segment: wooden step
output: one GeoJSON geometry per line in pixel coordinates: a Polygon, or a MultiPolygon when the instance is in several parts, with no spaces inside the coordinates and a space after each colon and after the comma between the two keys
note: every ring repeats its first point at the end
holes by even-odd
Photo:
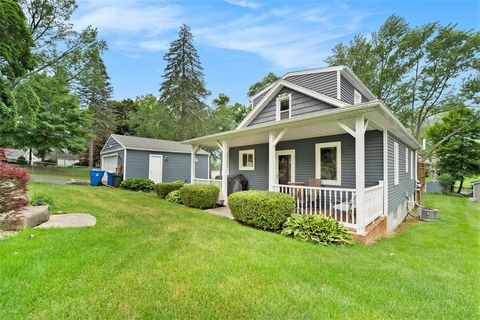
{"type": "Polygon", "coordinates": [[[355,230],[347,230],[352,233],[355,241],[365,244],[369,244],[374,243],[381,238],[386,235],[387,227],[387,218],[383,216],[376,219],[367,226],[365,231],[365,235],[360,235],[356,234],[355,230]]]}

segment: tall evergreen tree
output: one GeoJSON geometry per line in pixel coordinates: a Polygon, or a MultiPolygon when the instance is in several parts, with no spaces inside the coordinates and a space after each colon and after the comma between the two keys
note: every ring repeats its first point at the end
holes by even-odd
{"type": "Polygon", "coordinates": [[[210,94],[205,85],[203,70],[198,53],[193,44],[193,36],[188,26],[182,23],[178,35],[178,39],[172,42],[170,46],[169,52],[165,54],[164,59],[167,63],[163,75],[164,80],[160,88],[160,100],[168,109],[173,115],[177,125],[177,138],[183,140],[194,136],[201,133],[203,120],[207,112],[207,106],[204,101],[206,97],[210,94]]]}
{"type": "Polygon", "coordinates": [[[91,116],[91,129],[93,137],[89,143],[88,154],[89,166],[93,166],[95,161],[98,161],[99,155],[99,150],[115,127],[114,116],[110,103],[112,92],[112,88],[105,64],[98,49],[95,49],[88,53],[86,65],[79,76],[77,87],[77,92],[82,108],[88,109],[91,116]]]}

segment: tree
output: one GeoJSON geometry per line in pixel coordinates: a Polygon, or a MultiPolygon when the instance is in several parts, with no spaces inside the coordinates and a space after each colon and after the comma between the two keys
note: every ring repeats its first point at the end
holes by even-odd
{"type": "Polygon", "coordinates": [[[115,128],[114,115],[110,105],[110,101],[112,94],[112,88],[107,71],[99,50],[95,49],[88,52],[88,61],[78,77],[78,82],[76,90],[80,101],[81,107],[88,109],[91,116],[91,124],[92,138],[89,144],[88,153],[89,166],[92,167],[95,161],[99,161],[99,152],[106,141],[115,128]]]}
{"type": "Polygon", "coordinates": [[[129,99],[125,99],[120,101],[113,101],[110,103],[110,107],[112,110],[114,117],[114,125],[115,127],[114,131],[116,134],[127,135],[132,135],[135,131],[135,127],[130,125],[129,120],[138,109],[138,105],[135,100],[129,99]]]}
{"type": "Polygon", "coordinates": [[[243,120],[250,110],[250,108],[237,102],[233,105],[230,104],[230,98],[221,92],[213,101],[213,105],[210,112],[211,114],[209,123],[211,128],[209,133],[222,132],[232,130],[237,127],[239,123],[243,120]]]}
{"type": "Polygon", "coordinates": [[[26,18],[21,9],[17,1],[9,0],[0,0],[0,73],[0,144],[4,143],[4,137],[3,130],[16,126],[17,122],[17,117],[16,102],[11,88],[11,84],[14,79],[22,76],[34,67],[34,61],[31,52],[34,43],[27,26],[26,18]]]}
{"type": "Polygon", "coordinates": [[[442,26],[437,23],[429,23],[421,27],[411,28],[404,19],[394,15],[388,18],[379,31],[368,37],[357,35],[348,45],[340,44],[333,49],[332,54],[326,60],[329,65],[347,65],[359,76],[378,98],[382,100],[391,108],[417,139],[421,134],[424,123],[434,116],[447,111],[452,105],[445,101],[453,94],[458,94],[458,88],[454,85],[467,75],[473,71],[474,65],[479,56],[480,42],[480,33],[462,30],[458,30],[455,25],[442,26]]]}
{"type": "Polygon", "coordinates": [[[279,79],[279,78],[275,73],[271,72],[270,72],[260,81],[253,84],[249,87],[249,89],[248,94],[247,92],[248,97],[252,97],[279,79]]]}
{"type": "Polygon", "coordinates": [[[463,182],[465,178],[480,174],[480,112],[459,103],[459,105],[445,115],[426,130],[427,135],[433,144],[442,143],[435,148],[434,155],[438,158],[437,167],[443,173],[448,173],[456,180],[460,180],[460,186],[457,192],[460,192],[463,186],[463,182]],[[462,129],[456,134],[451,136],[445,141],[445,132],[455,132],[458,129],[462,129]]]}
{"type": "Polygon", "coordinates": [[[162,104],[168,108],[176,122],[178,131],[178,139],[182,140],[193,137],[202,132],[204,125],[203,121],[206,117],[207,107],[203,100],[210,94],[205,85],[203,70],[199,56],[193,44],[193,36],[188,26],[182,23],[178,35],[178,39],[171,43],[169,51],[164,56],[166,65],[163,76],[164,80],[160,87],[160,100],[162,104]]]}
{"type": "Polygon", "coordinates": [[[86,111],[80,109],[77,97],[71,94],[67,83],[65,79],[56,75],[51,76],[44,74],[38,74],[28,79],[28,83],[24,83],[17,87],[15,91],[18,99],[23,102],[18,105],[21,113],[23,107],[29,108],[29,105],[38,104],[38,109],[36,113],[35,124],[33,127],[20,121],[19,130],[13,129],[8,134],[14,138],[12,140],[15,147],[25,147],[37,149],[39,155],[43,160],[48,153],[54,150],[62,151],[65,150],[76,153],[84,149],[90,137],[90,119],[86,111]],[[28,101],[32,99],[36,101],[28,101]]]}

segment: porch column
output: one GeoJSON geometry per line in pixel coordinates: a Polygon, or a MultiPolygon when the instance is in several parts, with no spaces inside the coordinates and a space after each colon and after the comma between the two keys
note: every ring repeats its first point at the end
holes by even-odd
{"type": "Polygon", "coordinates": [[[278,134],[275,132],[269,132],[269,163],[268,161],[269,167],[269,191],[273,191],[273,186],[276,182],[277,171],[276,164],[276,146],[281,139],[287,131],[287,129],[282,129],[278,134]]]}
{"type": "Polygon", "coordinates": [[[191,146],[191,179],[190,183],[193,184],[193,180],[195,179],[196,175],[196,155],[199,149],[199,146],[197,145],[193,146],[191,146]]]}
{"type": "Polygon", "coordinates": [[[355,161],[356,183],[356,205],[357,227],[357,232],[360,236],[365,234],[365,132],[366,128],[364,114],[356,117],[355,122],[355,161]]]}
{"type": "Polygon", "coordinates": [[[221,144],[222,158],[221,162],[222,168],[221,176],[222,180],[222,189],[221,187],[222,200],[224,200],[224,204],[226,205],[228,200],[228,185],[229,163],[229,148],[227,143],[224,139],[221,144]]]}

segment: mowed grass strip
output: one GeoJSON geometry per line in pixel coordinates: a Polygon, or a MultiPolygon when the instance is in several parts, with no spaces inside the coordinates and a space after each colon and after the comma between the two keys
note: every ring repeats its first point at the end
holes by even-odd
{"type": "Polygon", "coordinates": [[[323,247],[242,226],[233,221],[158,199],[154,194],[91,187],[30,183],[30,190],[52,196],[59,210],[66,212],[86,212],[97,216],[97,227],[84,229],[25,230],[16,236],[0,241],[0,319],[146,319],[150,318],[293,319],[343,318],[356,319],[436,319],[440,318],[463,319],[476,319],[478,315],[479,227],[480,205],[456,196],[426,195],[427,205],[440,208],[440,220],[436,223],[420,223],[412,225],[399,235],[369,246],[357,245],[350,247],[323,247]]]}

